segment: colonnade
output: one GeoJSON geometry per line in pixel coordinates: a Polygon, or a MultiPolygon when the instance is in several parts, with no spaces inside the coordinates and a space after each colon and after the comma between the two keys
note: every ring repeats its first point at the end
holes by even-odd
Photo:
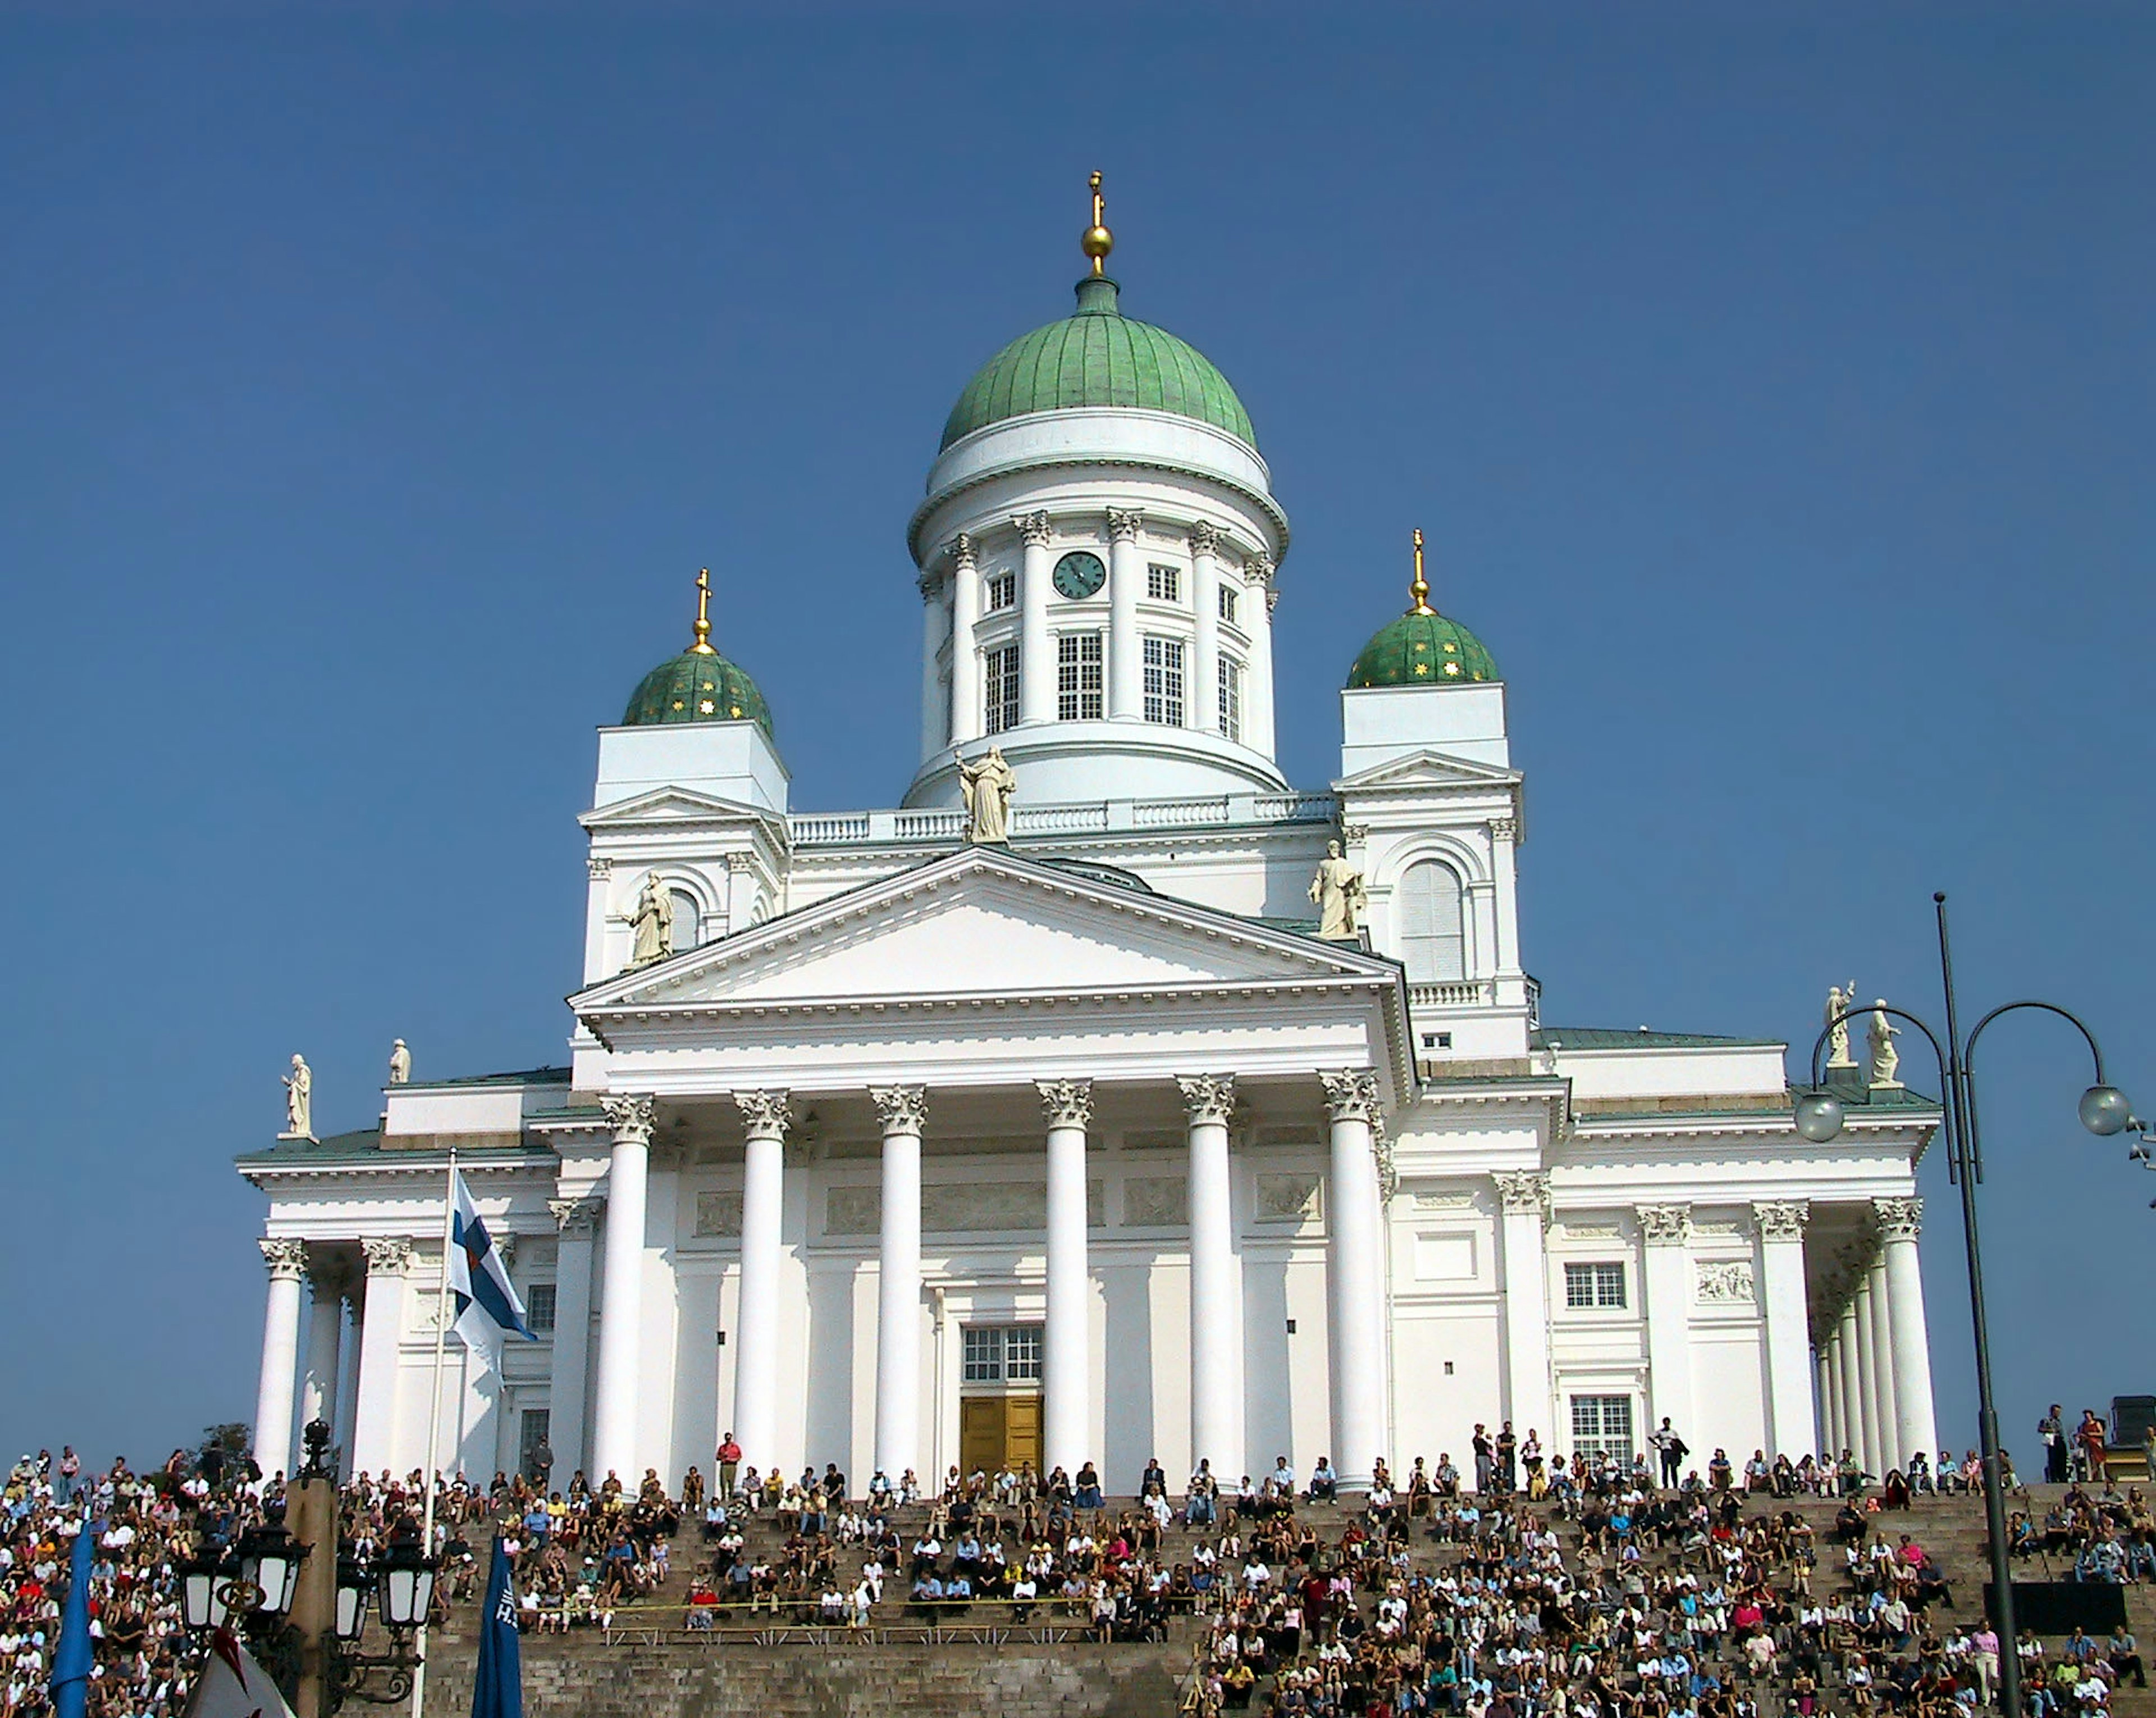
{"type": "Polygon", "coordinates": [[[1938,1449],[1917,1248],[1923,1201],[1910,1197],[1874,1199],[1870,1236],[1844,1250],[1829,1281],[1831,1310],[1823,1308],[1815,1340],[1820,1441],[1836,1457],[1845,1448],[1876,1477],[1906,1465],[1919,1451],[1931,1457],[1938,1449]]]}

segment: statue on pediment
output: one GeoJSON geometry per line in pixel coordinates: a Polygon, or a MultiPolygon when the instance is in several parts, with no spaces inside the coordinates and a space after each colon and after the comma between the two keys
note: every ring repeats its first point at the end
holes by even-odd
{"type": "Polygon", "coordinates": [[[1308,889],[1309,898],[1320,907],[1321,922],[1317,934],[1324,939],[1355,940],[1359,935],[1359,913],[1368,899],[1363,874],[1343,857],[1341,843],[1336,840],[1327,842],[1327,857],[1320,862],[1308,889]]]}
{"type": "Polygon", "coordinates": [[[404,1040],[398,1038],[394,1040],[389,1059],[388,1078],[390,1085],[400,1085],[409,1083],[412,1063],[410,1052],[404,1040]]]}
{"type": "Polygon", "coordinates": [[[632,964],[640,966],[666,959],[673,954],[674,914],[671,894],[662,885],[656,872],[647,872],[631,918],[634,943],[632,964]]]}
{"type": "Polygon", "coordinates": [[[1009,835],[1009,811],[1016,785],[1015,775],[998,747],[993,745],[983,757],[972,764],[960,764],[959,771],[967,815],[967,840],[976,844],[1008,844],[1009,835]]]}
{"type": "Polygon", "coordinates": [[[291,1058],[291,1073],[283,1078],[287,1109],[287,1127],[282,1138],[311,1139],[311,1072],[302,1054],[295,1052],[291,1058]]]}
{"type": "Polygon", "coordinates": [[[1892,1024],[1882,999],[1876,999],[1867,1031],[1871,1067],[1871,1087],[1874,1089],[1900,1089],[1903,1083],[1897,1078],[1899,1055],[1892,1040],[1902,1030],[1892,1024]]]}
{"type": "Polygon", "coordinates": [[[1851,1051],[1851,1038],[1846,1013],[1856,1006],[1856,990],[1853,979],[1845,987],[1830,986],[1825,1010],[1825,1019],[1829,1029],[1828,1040],[1830,1053],[1827,1067],[1839,1069],[1854,1068],[1856,1065],[1851,1051]]]}

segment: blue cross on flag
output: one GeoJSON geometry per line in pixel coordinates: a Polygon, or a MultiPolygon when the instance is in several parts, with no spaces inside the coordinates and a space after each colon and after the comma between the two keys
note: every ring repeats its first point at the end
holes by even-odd
{"type": "Polygon", "coordinates": [[[463,1172],[457,1170],[453,1177],[453,1245],[450,1254],[450,1286],[456,1306],[455,1328],[468,1346],[484,1353],[493,1350],[498,1332],[513,1332],[529,1340],[537,1340],[526,1325],[524,1308],[511,1283],[506,1268],[479,1214],[463,1172]]]}

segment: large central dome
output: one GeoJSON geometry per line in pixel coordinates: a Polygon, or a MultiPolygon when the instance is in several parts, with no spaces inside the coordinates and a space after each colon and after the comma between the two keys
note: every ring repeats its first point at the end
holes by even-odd
{"type": "Polygon", "coordinates": [[[1162,411],[1206,423],[1255,448],[1255,433],[1246,411],[1229,382],[1209,360],[1174,334],[1121,314],[1116,281],[1097,275],[1078,283],[1076,312],[1014,340],[984,364],[962,392],[947,421],[941,444],[942,450],[978,429],[1029,414],[1074,408],[1122,407],[1162,411]]]}

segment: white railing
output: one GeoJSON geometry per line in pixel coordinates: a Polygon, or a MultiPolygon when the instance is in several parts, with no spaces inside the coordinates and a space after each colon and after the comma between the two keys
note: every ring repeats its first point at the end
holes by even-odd
{"type": "Polygon", "coordinates": [[[1229,802],[1225,796],[1202,799],[1132,802],[1132,820],[1135,827],[1183,826],[1209,824],[1223,824],[1229,821],[1229,802]]]}
{"type": "Polygon", "coordinates": [[[820,845],[865,840],[870,832],[870,819],[867,813],[851,814],[793,814],[788,817],[793,842],[798,845],[820,845]]]}
{"type": "MultiPolygon", "coordinates": [[[[1121,829],[1148,830],[1255,823],[1332,822],[1337,814],[1337,801],[1329,794],[1278,794],[1111,801],[1014,807],[1011,833],[1019,836],[1095,834],[1121,829]]],[[[963,839],[965,824],[963,810],[946,808],[913,810],[793,814],[788,818],[793,841],[797,847],[825,846],[869,841],[940,842],[963,839]]]]}
{"type": "Polygon", "coordinates": [[[894,818],[894,836],[900,840],[949,839],[963,836],[966,819],[962,810],[954,809],[898,812],[894,818]]]}
{"type": "Polygon", "coordinates": [[[1094,805],[1070,805],[1014,808],[1013,820],[1014,832],[1020,835],[1100,832],[1108,828],[1107,805],[1103,803],[1094,805]]]}
{"type": "Polygon", "coordinates": [[[1481,1006],[1492,1000],[1492,986],[1486,981],[1450,981],[1410,985],[1409,992],[1410,1011],[1481,1006]]]}
{"type": "Polygon", "coordinates": [[[1331,821],[1337,814],[1337,803],[1331,794],[1289,794],[1256,796],[1253,803],[1253,815],[1261,820],[1282,821],[1331,821]]]}

